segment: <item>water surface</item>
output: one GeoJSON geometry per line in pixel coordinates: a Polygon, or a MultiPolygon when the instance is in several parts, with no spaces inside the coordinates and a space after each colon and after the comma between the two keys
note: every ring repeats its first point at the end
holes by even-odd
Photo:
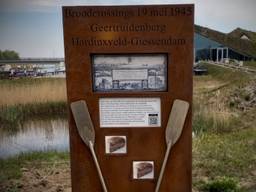
{"type": "Polygon", "coordinates": [[[29,121],[19,126],[18,131],[11,133],[1,130],[0,131],[0,158],[5,158],[20,154],[21,153],[31,152],[38,151],[48,151],[52,150],[61,151],[69,151],[69,138],[68,125],[67,120],[61,119],[56,119],[54,120],[43,120],[29,121]]]}

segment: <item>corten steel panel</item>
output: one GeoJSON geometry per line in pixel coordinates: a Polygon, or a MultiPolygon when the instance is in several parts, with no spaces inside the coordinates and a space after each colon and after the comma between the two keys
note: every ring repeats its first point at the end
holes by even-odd
{"type": "MultiPolygon", "coordinates": [[[[160,5],[156,6],[125,6],[63,7],[63,16],[65,51],[65,58],[67,78],[68,103],[82,99],[86,101],[88,106],[95,129],[96,134],[95,149],[109,192],[153,192],[156,185],[166,148],[165,135],[165,129],[174,99],[182,99],[188,101],[192,105],[192,65],[193,61],[194,5],[160,5]],[[163,92],[117,92],[101,93],[93,91],[92,64],[91,54],[139,54],[141,53],[162,53],[167,54],[168,59],[167,68],[168,78],[167,91],[163,92]],[[159,97],[161,100],[161,110],[162,122],[160,128],[99,128],[99,98],[103,97],[139,97],[159,97]],[[121,44],[113,45],[105,44],[101,46],[93,45],[78,45],[74,43],[72,38],[88,39],[93,38],[103,40],[111,40],[121,38],[126,38],[130,40],[135,37],[139,39],[159,39],[173,37],[171,38],[181,39],[183,43],[167,44],[156,43],[143,45],[128,44],[122,45],[121,44]],[[166,31],[162,33],[158,32],[136,32],[132,31],[120,32],[95,32],[91,31],[89,26],[92,24],[107,25],[136,24],[158,24],[166,26],[166,31]],[[127,136],[128,151],[126,155],[112,156],[105,154],[105,135],[123,135],[127,136]],[[154,161],[155,165],[155,178],[152,180],[132,180],[132,160],[145,160],[154,161]],[[114,15],[101,16],[98,14],[104,12],[117,11],[123,14],[127,13],[127,17],[114,15]]],[[[189,111],[180,140],[173,146],[166,168],[161,186],[160,191],[165,192],[187,192],[191,191],[192,140],[191,133],[191,105],[189,111]]],[[[73,192],[98,192],[103,191],[100,182],[90,151],[82,141],[78,134],[73,117],[70,111],[69,115],[72,187],[73,192]]]]}

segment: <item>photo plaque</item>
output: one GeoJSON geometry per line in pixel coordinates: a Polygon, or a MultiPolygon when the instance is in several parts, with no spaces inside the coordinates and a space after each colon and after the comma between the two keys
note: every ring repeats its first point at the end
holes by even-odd
{"type": "Polygon", "coordinates": [[[122,55],[92,55],[93,71],[93,87],[94,91],[99,92],[128,91],[166,91],[167,87],[167,58],[166,54],[138,54],[122,55]]]}
{"type": "Polygon", "coordinates": [[[141,180],[148,179],[154,179],[154,162],[152,161],[133,161],[133,179],[137,179],[141,180]]]}
{"type": "Polygon", "coordinates": [[[126,154],[127,152],[127,140],[126,136],[105,136],[105,150],[106,154],[126,154]]]}

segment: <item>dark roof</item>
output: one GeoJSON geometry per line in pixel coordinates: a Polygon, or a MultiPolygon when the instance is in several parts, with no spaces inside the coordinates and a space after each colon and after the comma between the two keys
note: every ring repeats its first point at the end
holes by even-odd
{"type": "Polygon", "coordinates": [[[256,43],[256,32],[254,32],[246,30],[240,28],[236,28],[236,29],[229,33],[228,34],[228,35],[236,38],[240,38],[244,35],[246,35],[249,39],[250,40],[254,42],[252,43],[256,43]]]}
{"type": "MultiPolygon", "coordinates": [[[[232,49],[237,52],[244,55],[251,57],[256,58],[256,44],[254,41],[250,41],[242,39],[240,39],[241,36],[236,34],[238,34],[238,33],[233,31],[233,34],[232,32],[228,34],[217,31],[204,27],[197,25],[195,25],[195,32],[199,34],[217,42],[232,49]]],[[[249,37],[249,35],[245,34],[246,35],[249,37]]],[[[250,32],[253,33],[255,32],[250,32]]]]}

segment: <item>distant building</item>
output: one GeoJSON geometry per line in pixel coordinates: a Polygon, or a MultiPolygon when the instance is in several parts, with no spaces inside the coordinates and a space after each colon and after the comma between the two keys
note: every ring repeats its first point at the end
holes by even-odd
{"type": "Polygon", "coordinates": [[[7,65],[2,64],[4,65],[0,65],[0,72],[9,72],[11,69],[11,65],[7,64],[7,65]]]}
{"type": "Polygon", "coordinates": [[[256,33],[248,31],[238,28],[230,33],[227,34],[196,25],[195,26],[195,33],[194,37],[195,41],[195,61],[202,60],[211,60],[217,62],[225,62],[231,59],[237,60],[239,61],[256,60],[256,33]]]}
{"type": "Polygon", "coordinates": [[[64,58],[20,58],[22,59],[14,60],[0,60],[0,73],[3,74],[4,72],[4,77],[14,77],[35,76],[45,76],[52,75],[65,76],[65,67],[64,58]]]}

